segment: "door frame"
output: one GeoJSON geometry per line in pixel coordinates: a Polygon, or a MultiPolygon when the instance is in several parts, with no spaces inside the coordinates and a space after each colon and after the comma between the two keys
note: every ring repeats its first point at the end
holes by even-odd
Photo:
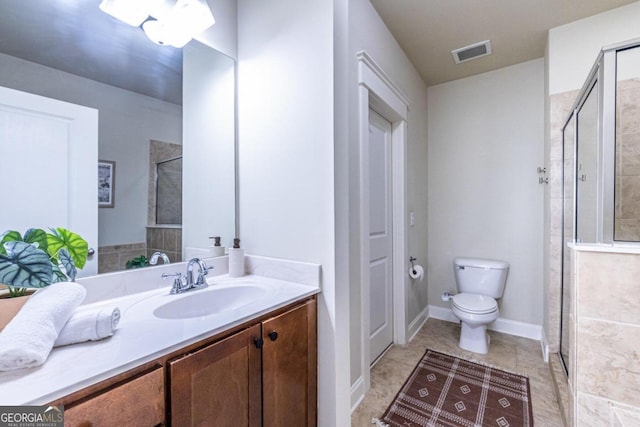
{"type": "Polygon", "coordinates": [[[392,181],[393,255],[392,259],[393,343],[405,346],[407,340],[405,259],[407,253],[406,222],[406,159],[408,99],[365,50],[356,54],[358,60],[359,120],[360,218],[361,331],[361,368],[365,393],[370,387],[370,358],[369,331],[370,327],[369,312],[369,252],[368,234],[370,225],[368,188],[369,184],[368,160],[369,156],[369,109],[371,108],[391,123],[392,165],[392,181]]]}

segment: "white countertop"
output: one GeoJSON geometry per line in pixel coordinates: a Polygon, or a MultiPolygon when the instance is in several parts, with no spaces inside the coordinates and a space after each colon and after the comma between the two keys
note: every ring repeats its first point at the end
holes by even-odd
{"type": "Polygon", "coordinates": [[[169,286],[90,303],[82,308],[120,307],[122,317],[114,336],[100,341],[81,343],[53,349],[45,363],[40,367],[0,373],[0,405],[45,404],[86,387],[241,324],[296,301],[319,293],[319,287],[261,276],[249,275],[233,280],[225,274],[208,278],[209,288],[191,291],[178,295],[168,295],[169,286]],[[238,304],[219,313],[185,319],[164,319],[156,317],[152,311],[168,302],[194,294],[227,287],[235,281],[243,285],[258,285],[269,289],[257,299],[246,304],[238,304]]]}

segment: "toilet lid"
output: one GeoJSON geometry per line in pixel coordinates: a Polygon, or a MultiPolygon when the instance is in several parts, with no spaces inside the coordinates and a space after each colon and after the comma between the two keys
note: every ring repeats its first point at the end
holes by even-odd
{"type": "Polygon", "coordinates": [[[466,293],[461,293],[453,296],[452,300],[454,305],[461,310],[471,313],[480,314],[490,313],[498,309],[496,299],[490,297],[481,295],[466,293]]]}

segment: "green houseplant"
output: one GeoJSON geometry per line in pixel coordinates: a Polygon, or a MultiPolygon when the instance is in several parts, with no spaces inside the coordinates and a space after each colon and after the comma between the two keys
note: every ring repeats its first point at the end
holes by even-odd
{"type": "Polygon", "coordinates": [[[57,282],[68,281],[74,281],[78,270],[85,266],[88,253],[88,243],[77,234],[63,228],[50,228],[48,232],[42,229],[30,228],[22,236],[18,231],[10,230],[0,235],[0,284],[8,285],[10,297],[18,297],[26,294],[28,288],[41,288],[57,282]]]}

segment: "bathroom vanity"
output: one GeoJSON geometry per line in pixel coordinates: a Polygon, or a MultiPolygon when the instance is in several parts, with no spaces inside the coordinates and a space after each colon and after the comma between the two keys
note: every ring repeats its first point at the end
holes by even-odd
{"type": "MultiPolygon", "coordinates": [[[[209,287],[176,295],[169,295],[169,283],[157,279],[163,272],[182,271],[186,262],[146,269],[138,272],[96,276],[96,282],[87,279],[84,284],[88,291],[85,307],[120,307],[122,320],[113,338],[55,348],[41,367],[0,373],[0,391],[4,405],[64,405],[66,426],[124,425],[151,426],[227,425],[242,426],[316,425],[317,346],[316,321],[317,295],[319,291],[319,265],[247,257],[247,268],[252,274],[239,278],[230,278],[225,274],[206,278],[209,287]]],[[[210,261],[219,273],[224,273],[225,256],[210,261]]]]}
{"type": "Polygon", "coordinates": [[[50,403],[65,406],[65,425],[75,426],[96,425],[125,425],[152,426],[169,424],[175,426],[206,425],[262,425],[269,426],[292,425],[316,425],[316,299],[312,297],[269,313],[233,329],[203,340],[50,403]]]}

